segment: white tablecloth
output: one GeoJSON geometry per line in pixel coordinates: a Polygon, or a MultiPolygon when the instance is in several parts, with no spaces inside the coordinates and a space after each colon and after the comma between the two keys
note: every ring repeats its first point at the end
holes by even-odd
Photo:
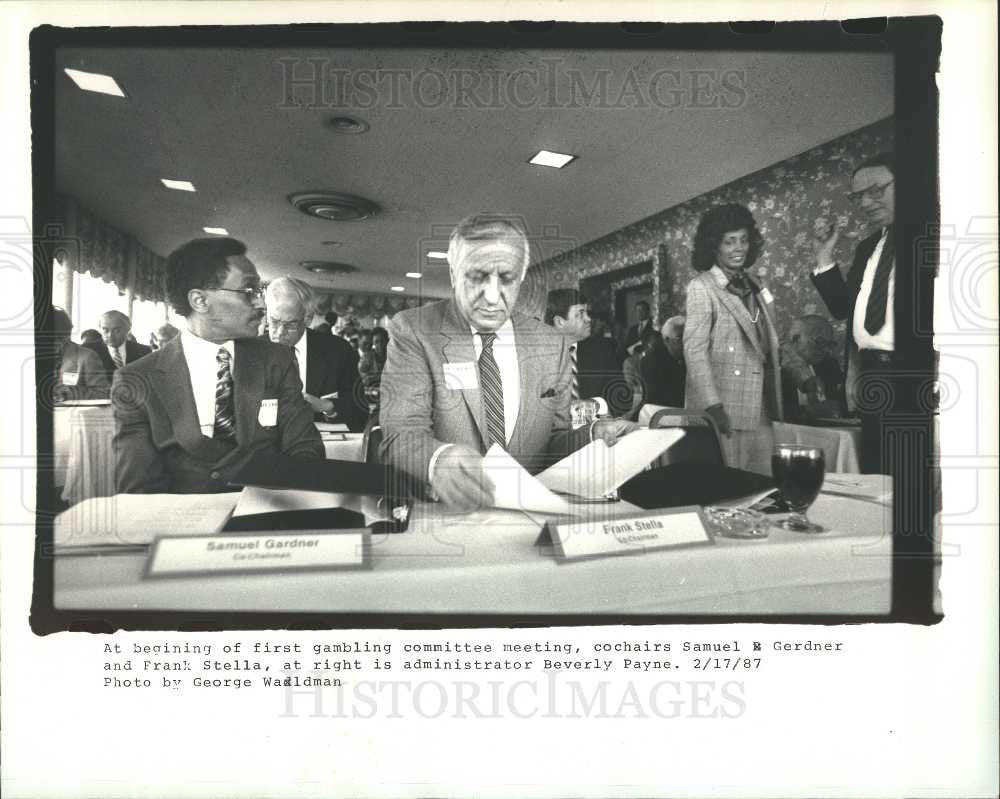
{"type": "MultiPolygon", "coordinates": [[[[775,444],[796,444],[822,448],[825,455],[827,472],[854,473],[860,472],[859,454],[860,450],[860,425],[829,427],[778,422],[773,422],[775,444]]],[[[655,413],[668,407],[648,404],[642,407],[638,415],[638,423],[644,427],[648,426],[655,413]]]]}
{"type": "Polygon", "coordinates": [[[491,510],[464,515],[442,515],[437,505],[417,505],[408,532],[372,538],[372,571],[313,572],[143,580],[144,554],[59,556],[55,564],[55,604],[57,608],[95,609],[428,613],[702,613],[706,614],[775,613],[887,613],[890,608],[891,566],[890,506],[847,493],[877,495],[887,488],[886,478],[874,474],[838,479],[831,474],[830,491],[820,496],[809,513],[812,519],[831,528],[829,533],[808,535],[773,529],[768,539],[757,541],[716,539],[716,544],[629,556],[560,564],[534,546],[541,522],[520,512],[491,510]]]}
{"type": "Polygon", "coordinates": [[[114,459],[112,450],[113,426],[112,410],[110,404],[87,406],[61,406],[54,409],[53,419],[55,484],[64,486],[61,497],[70,504],[92,497],[109,496],[115,493],[114,459]]]}
{"type": "Polygon", "coordinates": [[[828,427],[776,422],[773,423],[775,444],[796,444],[821,448],[824,452],[827,471],[842,473],[860,473],[859,457],[861,438],[860,425],[845,427],[828,427]]]}

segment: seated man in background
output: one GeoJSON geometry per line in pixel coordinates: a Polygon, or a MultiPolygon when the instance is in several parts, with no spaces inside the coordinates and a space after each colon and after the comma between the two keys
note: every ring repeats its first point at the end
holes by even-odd
{"type": "Polygon", "coordinates": [[[781,366],[783,401],[786,417],[789,421],[842,416],[844,412],[844,377],[840,366],[830,351],[835,342],[833,328],[829,321],[818,315],[805,315],[794,321],[789,332],[789,339],[781,347],[781,366]]]}
{"type": "Polygon", "coordinates": [[[364,428],[368,414],[359,390],[358,353],[343,339],[308,330],[306,325],[314,313],[315,295],[309,284],[293,277],[281,277],[270,283],[266,291],[268,334],[272,342],[293,348],[300,378],[305,388],[303,397],[313,410],[317,421],[336,421],[346,424],[351,432],[361,432],[364,428]]]}
{"type": "Polygon", "coordinates": [[[564,288],[548,292],[545,322],[567,337],[571,357],[572,399],[604,398],[611,415],[618,416],[627,414],[631,408],[631,393],[627,391],[617,359],[616,348],[612,339],[591,337],[591,324],[587,298],[576,289],[564,288]]]}
{"type": "Polygon", "coordinates": [[[154,351],[160,349],[168,342],[181,333],[176,327],[169,323],[164,323],[155,330],[152,335],[152,343],[154,351]]]}
{"type": "Polygon", "coordinates": [[[107,374],[109,382],[118,369],[152,352],[150,347],[129,339],[131,324],[129,317],[119,311],[111,310],[102,315],[99,326],[102,340],[92,345],[83,343],[97,353],[107,374]]]}
{"type": "MultiPolygon", "coordinates": [[[[528,471],[537,472],[590,440],[591,427],[570,430],[571,376],[567,339],[543,323],[513,310],[530,258],[527,234],[519,218],[495,214],[478,214],[462,220],[451,234],[447,256],[453,294],[450,299],[399,312],[391,318],[388,353],[381,386],[382,454],[386,462],[429,484],[432,495],[451,508],[461,510],[492,506],[495,487],[483,468],[483,456],[493,443],[503,447],[528,471]]],[[[601,434],[611,439],[635,427],[615,420],[607,423],[601,434]]]]}
{"type": "Polygon", "coordinates": [[[675,407],[684,407],[686,371],[683,354],[683,334],[685,319],[684,315],[678,315],[666,320],[657,336],[649,338],[640,363],[640,374],[644,390],[644,403],[675,407]]]}
{"type": "Polygon", "coordinates": [[[52,320],[53,342],[58,365],[53,388],[52,397],[55,402],[62,402],[74,400],[108,399],[111,384],[97,354],[90,349],[76,344],[70,340],[72,325],[70,317],[62,309],[50,308],[49,312],[52,320]]]}
{"type": "Polygon", "coordinates": [[[117,489],[121,493],[210,493],[232,490],[227,481],[250,457],[262,451],[322,460],[325,451],[312,419],[312,410],[303,398],[301,380],[290,349],[256,337],[265,311],[259,276],[242,243],[231,238],[195,239],[172,252],[167,261],[167,296],[175,312],[187,319],[187,328],[158,351],[116,371],[112,390],[117,489]]]}

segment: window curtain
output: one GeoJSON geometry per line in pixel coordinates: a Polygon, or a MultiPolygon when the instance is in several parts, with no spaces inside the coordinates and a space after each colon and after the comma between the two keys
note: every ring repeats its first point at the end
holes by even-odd
{"type": "Polygon", "coordinates": [[[60,262],[77,272],[89,274],[108,283],[113,283],[123,292],[131,289],[137,299],[157,302],[165,300],[165,268],[166,260],[146,247],[134,237],[117,229],[79,204],[74,197],[62,196],[57,199],[58,223],[62,230],[64,246],[59,247],[58,255],[60,262]]]}

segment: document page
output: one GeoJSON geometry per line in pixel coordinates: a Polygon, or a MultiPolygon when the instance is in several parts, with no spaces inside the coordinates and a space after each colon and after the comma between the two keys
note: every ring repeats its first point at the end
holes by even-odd
{"type": "Polygon", "coordinates": [[[538,479],[546,488],[559,493],[571,494],[589,499],[597,499],[613,491],[646,467],[663,452],[683,437],[685,431],[677,429],[640,429],[626,435],[609,448],[603,440],[599,439],[576,451],[538,475],[538,479]]]}
{"type": "Polygon", "coordinates": [[[510,509],[558,514],[568,514],[572,511],[565,499],[554,494],[535,477],[530,474],[502,448],[494,444],[484,456],[484,467],[487,474],[493,481],[495,486],[495,498],[494,507],[510,509]]]}
{"type": "Polygon", "coordinates": [[[238,500],[235,493],[214,494],[120,494],[108,497],[94,497],[76,504],[57,516],[54,525],[54,545],[59,548],[149,544],[159,535],[186,535],[209,534],[217,532],[225,525],[238,500]]]}

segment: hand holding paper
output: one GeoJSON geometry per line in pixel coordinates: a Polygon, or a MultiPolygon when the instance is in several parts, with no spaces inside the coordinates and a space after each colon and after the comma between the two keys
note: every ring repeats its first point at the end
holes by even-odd
{"type": "Polygon", "coordinates": [[[484,457],[468,448],[460,445],[451,445],[440,453],[434,466],[431,486],[438,499],[450,509],[458,511],[467,511],[491,507],[494,503],[494,484],[484,468],[484,457]]]}

